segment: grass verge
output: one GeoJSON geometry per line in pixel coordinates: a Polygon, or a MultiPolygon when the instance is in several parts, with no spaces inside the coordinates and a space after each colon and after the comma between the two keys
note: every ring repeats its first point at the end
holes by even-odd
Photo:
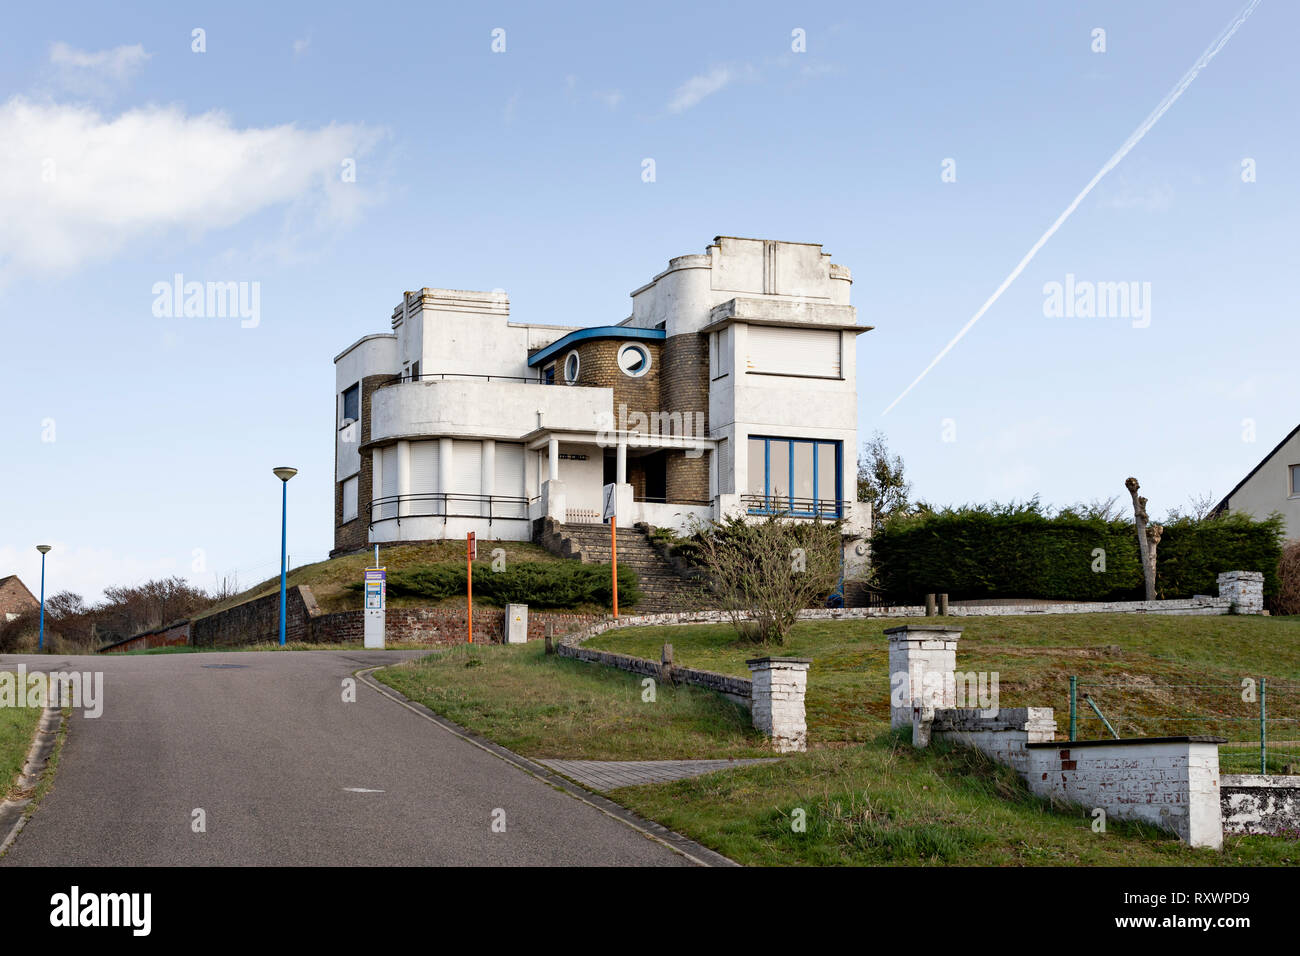
{"type": "MultiPolygon", "coordinates": [[[[1280,743],[1269,751],[1270,772],[1300,765],[1300,618],[1092,614],[928,619],[924,624],[947,624],[963,629],[956,657],[959,671],[998,673],[1000,706],[1052,706],[1063,738],[1069,731],[1069,676],[1078,676],[1078,738],[1110,736],[1081,696],[1089,692],[1118,733],[1123,737],[1215,733],[1237,743],[1220,754],[1223,772],[1259,772],[1259,703],[1243,700],[1242,678],[1268,678],[1269,737],[1280,743]]],[[[745,659],[767,654],[812,657],[806,702],[810,741],[820,745],[870,741],[888,726],[889,680],[885,629],[907,621],[880,619],[801,622],[783,647],[761,646],[739,640],[729,625],[644,627],[607,632],[585,643],[587,647],[658,659],[663,642],[672,642],[678,664],[748,677],[745,659]]]]}
{"type": "Polygon", "coordinates": [[[40,707],[0,707],[0,800],[7,798],[13,789],[30,748],[43,711],[40,707]]]}
{"type": "Polygon", "coordinates": [[[1222,853],[1188,847],[1172,835],[1141,824],[1110,821],[1104,833],[1094,833],[1084,808],[1053,806],[1029,793],[1012,770],[995,765],[977,751],[937,745],[926,751],[915,751],[908,740],[887,732],[865,745],[819,749],[772,764],[752,765],[668,784],[618,789],[608,795],[625,806],[746,865],[885,865],[1072,866],[1293,865],[1300,862],[1300,841],[1266,837],[1227,837],[1222,853]]]}
{"type": "Polygon", "coordinates": [[[655,685],[653,701],[644,700],[643,678],[612,669],[546,655],[541,641],[522,645],[462,646],[377,671],[375,677],[428,708],[525,756],[543,758],[622,760],[745,757],[765,755],[760,737],[754,732],[746,709],[718,695],[695,687],[655,685]]]}

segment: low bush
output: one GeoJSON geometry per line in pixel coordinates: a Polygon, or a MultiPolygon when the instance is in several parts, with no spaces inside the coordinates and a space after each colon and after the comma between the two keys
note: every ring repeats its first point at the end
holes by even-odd
{"type": "MultiPolygon", "coordinates": [[[[586,605],[610,606],[613,588],[609,565],[583,564],[576,561],[515,563],[495,572],[489,562],[475,562],[473,566],[474,597],[476,601],[502,606],[508,603],[523,603],[535,608],[570,609],[586,605]]],[[[414,597],[437,601],[466,594],[467,576],[466,567],[442,564],[416,566],[390,573],[387,579],[389,595],[414,597]]],[[[633,607],[642,597],[636,572],[622,564],[618,572],[619,606],[633,607]]],[[[361,583],[351,583],[348,588],[359,591],[365,586],[361,583]]]]}

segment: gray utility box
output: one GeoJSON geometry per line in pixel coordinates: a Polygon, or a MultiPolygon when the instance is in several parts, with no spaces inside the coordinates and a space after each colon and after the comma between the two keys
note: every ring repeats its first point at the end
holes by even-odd
{"type": "Polygon", "coordinates": [[[522,644],[527,642],[528,630],[528,606],[524,604],[507,604],[505,608],[505,629],[504,638],[506,644],[522,644]]]}

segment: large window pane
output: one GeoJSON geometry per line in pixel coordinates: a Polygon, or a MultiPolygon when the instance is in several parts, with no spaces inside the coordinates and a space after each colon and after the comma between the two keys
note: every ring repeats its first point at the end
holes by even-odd
{"type": "Polygon", "coordinates": [[[810,442],[792,442],[791,446],[793,455],[793,496],[796,500],[794,510],[804,512],[811,510],[811,499],[815,497],[814,474],[814,444],[810,442]]]}
{"type": "Polygon", "coordinates": [[[749,495],[766,495],[765,450],[766,442],[762,439],[749,438],[748,443],[748,477],[747,482],[749,495]]]}
{"type": "Polygon", "coordinates": [[[823,513],[832,512],[836,507],[836,490],[837,466],[836,446],[832,443],[818,443],[817,448],[817,461],[818,465],[817,484],[818,488],[817,495],[823,513]]]}
{"type": "Polygon", "coordinates": [[[769,494],[774,498],[787,500],[772,502],[773,507],[789,509],[788,497],[790,493],[790,442],[769,441],[769,494]]]}
{"type": "Polygon", "coordinates": [[[350,387],[343,392],[342,407],[342,419],[344,422],[349,421],[355,421],[359,419],[359,383],[350,387]]]}

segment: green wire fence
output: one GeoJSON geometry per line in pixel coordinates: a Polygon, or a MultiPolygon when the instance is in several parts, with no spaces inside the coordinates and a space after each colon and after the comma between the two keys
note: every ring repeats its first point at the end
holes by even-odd
{"type": "Polygon", "coordinates": [[[1138,680],[1123,682],[1092,681],[1075,676],[1069,677],[1069,740],[1080,739],[1080,724],[1097,723],[1095,736],[1128,736],[1214,735],[1227,738],[1228,743],[1221,745],[1221,768],[1228,772],[1244,772],[1257,766],[1258,773],[1300,773],[1300,683],[1259,676],[1244,677],[1239,683],[1160,684],[1138,680]]]}

